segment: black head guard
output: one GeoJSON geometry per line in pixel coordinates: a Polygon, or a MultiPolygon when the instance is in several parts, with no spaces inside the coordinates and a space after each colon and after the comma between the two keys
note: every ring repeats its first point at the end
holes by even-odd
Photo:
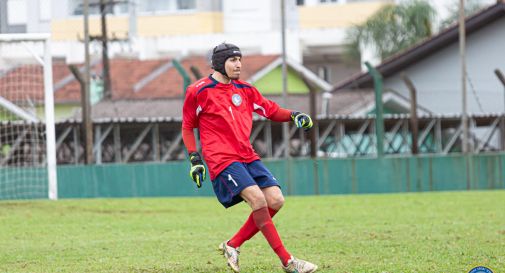
{"type": "Polygon", "coordinates": [[[213,52],[211,60],[212,64],[212,68],[216,71],[217,71],[226,76],[228,76],[225,70],[225,63],[227,59],[233,57],[237,56],[242,57],[242,55],[240,49],[235,45],[227,43],[223,43],[218,45],[213,49],[213,52]]]}

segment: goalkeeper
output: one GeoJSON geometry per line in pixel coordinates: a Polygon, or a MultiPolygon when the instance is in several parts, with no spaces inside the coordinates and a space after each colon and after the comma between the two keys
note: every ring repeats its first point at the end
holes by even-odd
{"type": "Polygon", "coordinates": [[[293,121],[298,128],[309,130],[313,124],[311,118],[306,114],[281,108],[278,104],[264,98],[256,88],[246,82],[239,80],[242,65],[241,52],[237,46],[224,43],[213,48],[212,63],[214,73],[205,78],[199,80],[187,88],[183,109],[182,135],[191,163],[190,176],[199,188],[207,175],[203,159],[207,162],[214,191],[220,203],[226,208],[245,200],[252,210],[248,218],[236,234],[218,246],[234,273],[239,271],[239,247],[261,230],[261,232],[280,259],[285,272],[309,273],[316,271],[317,265],[295,258],[286,250],[271,218],[280,210],[284,203],[284,198],[276,179],[260,160],[249,141],[252,125],[252,112],[256,113],[274,121],[281,122],[293,121]],[[199,128],[203,157],[197,152],[193,128],[199,128]]]}

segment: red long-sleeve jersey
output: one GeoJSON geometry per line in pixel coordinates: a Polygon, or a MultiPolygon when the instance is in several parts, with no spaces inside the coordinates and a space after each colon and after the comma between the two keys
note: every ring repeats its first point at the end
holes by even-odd
{"type": "Polygon", "coordinates": [[[228,84],[221,83],[210,76],[199,80],[187,88],[183,109],[182,129],[188,129],[199,128],[203,157],[208,166],[211,179],[213,179],[232,162],[250,162],[259,159],[249,140],[252,127],[252,113],[254,112],[265,117],[269,118],[280,109],[279,105],[263,97],[257,89],[248,83],[238,80],[233,80],[228,84]]]}

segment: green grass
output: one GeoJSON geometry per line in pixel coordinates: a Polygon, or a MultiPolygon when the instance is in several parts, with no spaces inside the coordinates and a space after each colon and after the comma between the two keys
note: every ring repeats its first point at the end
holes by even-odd
{"type": "MultiPolygon", "coordinates": [[[[466,272],[478,265],[487,266],[496,273],[505,268],[505,191],[475,191],[408,194],[358,195],[307,197],[287,197],[285,207],[274,219],[286,247],[293,255],[318,263],[321,272],[466,272]]],[[[96,199],[45,201],[0,202],[0,272],[229,272],[223,259],[216,251],[217,245],[235,232],[250,211],[244,203],[225,211],[214,198],[175,198],[147,199],[96,199]]],[[[242,272],[281,272],[278,260],[260,234],[242,246],[241,261],[242,272]]]]}

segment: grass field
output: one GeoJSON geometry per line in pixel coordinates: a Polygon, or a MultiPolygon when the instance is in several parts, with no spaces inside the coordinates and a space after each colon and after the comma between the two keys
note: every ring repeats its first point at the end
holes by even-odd
{"type": "MultiPolygon", "coordinates": [[[[358,195],[307,197],[288,197],[284,208],[274,219],[283,240],[293,255],[318,263],[321,272],[466,272],[478,265],[490,267],[495,273],[505,272],[505,191],[476,191],[472,192],[450,192],[406,194],[358,195]]],[[[214,198],[148,198],[144,199],[87,199],[79,200],[0,202],[0,272],[224,272],[229,272],[224,260],[216,251],[217,245],[235,232],[245,219],[249,210],[245,203],[225,211],[214,198]]],[[[242,272],[282,272],[278,261],[261,234],[243,245],[241,256],[242,272]]]]}

